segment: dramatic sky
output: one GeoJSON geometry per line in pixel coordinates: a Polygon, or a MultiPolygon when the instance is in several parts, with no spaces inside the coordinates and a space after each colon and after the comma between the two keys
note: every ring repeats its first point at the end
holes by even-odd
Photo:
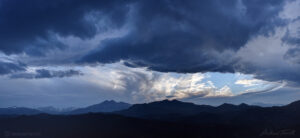
{"type": "Polygon", "coordinates": [[[166,99],[177,99],[202,104],[218,105],[224,102],[238,104],[242,102],[252,104],[284,104],[300,99],[300,0],[0,0],[0,107],[18,106],[35,107],[45,106],[66,107],[81,107],[112,99],[132,103],[140,103],[166,99]]]}

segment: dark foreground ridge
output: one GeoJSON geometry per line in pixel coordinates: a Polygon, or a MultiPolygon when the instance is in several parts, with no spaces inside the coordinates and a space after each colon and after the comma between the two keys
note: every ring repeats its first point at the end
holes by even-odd
{"type": "Polygon", "coordinates": [[[284,106],[268,107],[251,106],[246,104],[235,105],[225,104],[216,107],[205,105],[196,105],[192,103],[187,103],[175,100],[171,101],[165,100],[164,101],[154,102],[146,104],[139,104],[133,105],[127,109],[108,113],[92,113],[73,115],[51,115],[47,114],[25,115],[18,116],[12,115],[8,115],[0,117],[0,137],[23,137],[60,138],[72,138],[117,137],[199,137],[203,138],[212,137],[248,138],[265,137],[276,138],[287,137],[300,138],[300,100],[284,106]]]}

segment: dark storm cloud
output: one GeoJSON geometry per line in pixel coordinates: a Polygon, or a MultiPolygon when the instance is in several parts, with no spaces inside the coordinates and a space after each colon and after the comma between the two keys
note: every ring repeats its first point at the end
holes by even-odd
{"type": "Polygon", "coordinates": [[[0,60],[0,75],[3,75],[12,73],[21,71],[25,71],[26,69],[26,65],[25,65],[21,63],[14,64],[16,63],[2,62],[0,60]]]}
{"type": "MultiPolygon", "coordinates": [[[[274,32],[274,28],[285,24],[286,22],[277,16],[287,1],[281,0],[200,0],[191,0],[187,1],[181,0],[159,0],[155,1],[145,0],[89,0],[85,1],[79,0],[53,0],[49,1],[35,0],[20,1],[16,0],[2,0],[0,3],[0,50],[6,54],[23,53],[33,56],[40,56],[47,52],[47,49],[51,49],[55,48],[63,50],[67,46],[58,40],[57,35],[64,37],[71,36],[75,36],[84,40],[92,38],[103,31],[114,28],[121,29],[126,24],[125,30],[128,32],[125,35],[107,39],[101,42],[98,49],[92,49],[90,53],[81,58],[81,55],[75,58],[68,58],[68,63],[80,58],[79,63],[111,63],[123,60],[126,65],[132,67],[147,67],[152,70],[167,72],[179,72],[183,73],[192,72],[240,72],[244,73],[255,74],[260,68],[249,65],[236,65],[240,59],[235,58],[235,52],[245,45],[248,41],[258,35],[264,35],[268,36],[274,32]],[[252,66],[247,69],[241,69],[240,66],[252,66]],[[99,24],[100,19],[103,24],[99,24]]],[[[268,75],[273,77],[278,71],[268,75]]],[[[286,70],[280,70],[281,73],[286,70]]]]}
{"type": "Polygon", "coordinates": [[[131,27],[127,28],[129,33],[122,37],[106,40],[100,48],[94,51],[81,60],[83,62],[94,62],[109,63],[124,60],[132,66],[146,66],[153,70],[161,71],[188,72],[204,72],[208,71],[229,72],[234,72],[232,65],[235,61],[227,60],[231,55],[222,54],[226,50],[231,50],[236,51],[246,43],[249,39],[258,34],[268,34],[272,32],[274,26],[284,23],[276,16],[283,7],[284,3],[282,0],[230,0],[226,1],[220,0],[192,0],[188,1],[180,0],[161,0],[157,1],[143,0],[138,1],[130,0],[106,0],[102,1],[92,0],[85,1],[77,0],[53,0],[49,1],[33,0],[24,1],[12,0],[2,0],[0,3],[0,50],[7,54],[25,52],[30,55],[42,55],[45,50],[51,48],[57,48],[64,49],[65,45],[56,40],[55,34],[62,36],[76,36],[84,39],[91,38],[98,32],[97,20],[106,20],[105,25],[102,29],[114,27],[121,27],[125,22],[129,23],[131,27]]]}
{"type": "Polygon", "coordinates": [[[94,51],[81,60],[84,62],[97,62],[108,63],[126,60],[126,65],[140,67],[148,67],[149,69],[166,72],[204,72],[208,71],[229,72],[234,72],[233,64],[235,61],[230,54],[224,55],[224,51],[228,50],[235,51],[246,44],[247,41],[258,34],[268,35],[273,32],[274,27],[280,25],[284,24],[284,21],[278,18],[278,14],[283,8],[284,2],[280,0],[240,0],[231,0],[227,1],[217,0],[204,0],[200,1],[196,0],[187,1],[179,0],[170,1],[166,0],[154,1],[144,1],[135,2],[132,23],[133,28],[129,28],[129,33],[123,37],[106,40],[98,51],[94,51]]]}
{"type": "Polygon", "coordinates": [[[81,75],[83,74],[79,71],[75,70],[67,70],[61,71],[63,70],[57,71],[43,69],[39,69],[34,73],[21,73],[13,74],[9,77],[14,78],[19,78],[32,79],[49,78],[59,78],[75,76],[81,75]]]}
{"type": "Polygon", "coordinates": [[[284,58],[294,63],[300,64],[300,47],[296,47],[298,48],[292,48],[287,51],[284,56],[284,58]]]}
{"type": "Polygon", "coordinates": [[[93,37],[97,32],[96,26],[92,19],[89,19],[88,14],[94,14],[98,15],[99,19],[104,19],[110,22],[109,27],[118,27],[123,24],[128,9],[127,9],[125,1],[105,0],[85,0],[87,1],[79,0],[24,0],[1,0],[0,3],[0,50],[7,54],[25,52],[31,55],[39,55],[43,54],[43,51],[50,48],[63,48],[63,45],[53,38],[53,34],[58,34],[62,36],[76,36],[84,39],[93,37]]]}
{"type": "MultiPolygon", "coordinates": [[[[291,48],[285,53],[284,58],[294,63],[299,64],[300,64],[300,27],[296,28],[295,27],[296,33],[296,34],[292,36],[289,29],[288,31],[287,31],[285,35],[282,39],[282,41],[292,46],[293,46],[295,47],[291,48]]],[[[295,22],[300,21],[300,17],[298,18],[293,22],[295,22]]]]}
{"type": "MultiPolygon", "coordinates": [[[[296,30],[296,36],[291,35],[291,32],[290,31],[292,30],[288,29],[287,32],[285,34],[285,35],[282,39],[282,41],[288,44],[293,45],[300,46],[300,27],[296,27],[298,28],[292,28],[296,30]]],[[[300,21],[300,17],[299,17],[295,19],[291,22],[294,23],[298,22],[300,21]]]]}
{"type": "MultiPolygon", "coordinates": [[[[300,77],[299,66],[295,65],[296,66],[293,65],[294,63],[291,65],[287,63],[283,64],[279,62],[274,64],[277,66],[270,65],[260,66],[255,65],[252,63],[245,62],[243,63],[239,63],[235,64],[235,68],[240,72],[244,73],[245,74],[250,74],[254,75],[254,78],[262,80],[264,80],[272,82],[280,82],[284,81],[288,83],[287,85],[292,86],[300,86],[300,77]]],[[[258,57],[258,60],[262,60],[264,59],[259,59],[258,57]]],[[[264,63],[267,64],[267,62],[264,63]]]]}

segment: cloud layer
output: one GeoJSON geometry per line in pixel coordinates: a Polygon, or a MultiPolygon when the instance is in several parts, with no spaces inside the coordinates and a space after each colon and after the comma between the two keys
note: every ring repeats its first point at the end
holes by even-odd
{"type": "Polygon", "coordinates": [[[19,63],[15,64],[16,63],[2,62],[0,60],[0,75],[13,73],[16,72],[23,71],[27,70],[25,68],[26,66],[22,64],[19,63]]]}
{"type": "Polygon", "coordinates": [[[33,73],[19,73],[13,74],[9,77],[12,78],[17,78],[32,79],[49,78],[59,77],[58,78],[68,77],[80,75],[84,75],[79,71],[75,70],[70,69],[72,70],[57,70],[59,71],[51,70],[42,69],[38,69],[33,73]]]}
{"type": "MultiPolygon", "coordinates": [[[[101,90],[101,96],[108,98],[123,96],[124,101],[149,101],[165,98],[176,99],[186,99],[196,97],[234,97],[240,88],[234,88],[234,83],[249,88],[248,92],[258,91],[251,89],[263,84],[272,88],[278,88],[274,85],[287,84],[287,87],[300,87],[300,0],[294,0],[193,0],[161,0],[157,1],[141,0],[53,0],[49,1],[33,0],[22,1],[16,0],[0,0],[0,81],[4,84],[7,80],[11,86],[4,87],[8,91],[21,91],[13,89],[14,83],[24,87],[31,87],[33,82],[39,85],[38,80],[45,82],[53,82],[53,86],[60,88],[67,93],[77,89],[82,91],[86,89],[96,93],[101,90]],[[213,82],[203,75],[208,72],[234,73],[250,74],[253,78],[247,78],[220,86],[215,86],[215,82],[220,82],[223,78],[213,82]],[[62,84],[68,83],[73,85],[57,85],[59,78],[62,84]],[[118,64],[119,68],[112,63],[118,64]],[[120,64],[126,65],[126,68],[120,64]]],[[[49,85],[42,90],[54,91],[49,85]]]]}
{"type": "Polygon", "coordinates": [[[68,0],[64,1],[60,0],[47,1],[33,0],[26,1],[10,0],[0,0],[0,19],[1,17],[0,28],[1,32],[0,37],[0,50],[8,54],[25,52],[32,55],[40,55],[50,48],[64,48],[64,45],[58,41],[56,39],[53,35],[57,34],[63,36],[76,36],[85,39],[93,37],[97,32],[97,27],[92,16],[88,16],[94,14],[98,17],[94,20],[106,20],[110,21],[109,27],[117,27],[124,22],[126,13],[129,10],[124,6],[117,6],[120,5],[127,5],[122,1],[106,0],[102,1],[92,0],[87,1],[75,0],[68,0]]]}
{"type": "Polygon", "coordinates": [[[238,59],[232,59],[232,54],[247,43],[247,41],[259,34],[267,35],[274,31],[274,27],[279,26],[284,24],[284,20],[278,17],[279,12],[281,11],[284,5],[284,1],[249,1],[233,0],[224,2],[219,0],[191,1],[188,2],[180,0],[170,1],[163,0],[158,2],[146,1],[140,1],[136,2],[129,13],[132,17],[128,34],[121,37],[106,40],[98,50],[93,51],[82,59],[83,62],[97,62],[106,63],[117,62],[121,60],[126,60],[128,66],[143,67],[147,67],[153,70],[167,72],[205,72],[209,71],[228,72],[235,72],[234,65],[238,59]]]}

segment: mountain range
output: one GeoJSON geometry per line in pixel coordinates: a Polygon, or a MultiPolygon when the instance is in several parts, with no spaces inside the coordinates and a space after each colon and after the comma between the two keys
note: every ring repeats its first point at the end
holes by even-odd
{"type": "Polygon", "coordinates": [[[0,132],[37,132],[38,136],[45,138],[50,137],[64,138],[67,137],[132,137],[180,137],[218,137],[222,138],[227,137],[234,138],[277,137],[279,138],[284,137],[300,138],[300,101],[296,101],[284,106],[263,107],[244,104],[234,105],[225,103],[219,106],[199,105],[183,102],[176,100],[165,100],[161,101],[132,105],[120,102],[110,101],[105,101],[101,103],[84,108],[76,109],[70,112],[59,115],[54,115],[42,113],[37,110],[23,109],[27,115],[20,115],[20,113],[12,110],[5,110],[1,109],[1,112],[6,111],[11,111],[7,113],[18,113],[18,116],[8,116],[0,117],[0,132]]]}
{"type": "Polygon", "coordinates": [[[118,111],[126,109],[130,107],[132,105],[124,102],[117,102],[113,100],[107,100],[97,104],[81,108],[76,108],[72,107],[68,108],[61,108],[63,109],[52,107],[53,106],[42,107],[36,108],[36,109],[24,107],[14,107],[4,108],[0,108],[0,115],[32,115],[44,113],[51,114],[78,114],[93,113],[97,113],[101,112],[104,113],[118,111]]]}
{"type": "Polygon", "coordinates": [[[113,100],[107,100],[100,103],[85,107],[81,108],[76,108],[72,107],[68,108],[63,108],[61,109],[50,106],[46,107],[40,107],[35,109],[31,108],[23,107],[16,107],[0,108],[0,115],[32,115],[44,113],[49,114],[71,114],[75,115],[75,114],[98,113],[110,113],[133,117],[148,118],[162,118],[165,116],[169,117],[171,114],[173,117],[178,116],[178,117],[195,115],[201,113],[222,113],[238,111],[251,110],[279,110],[290,109],[291,107],[298,106],[300,100],[290,103],[291,104],[281,106],[263,107],[256,105],[248,105],[244,103],[240,104],[241,105],[236,105],[225,103],[221,105],[217,106],[203,105],[198,105],[193,103],[183,102],[176,100],[165,100],[153,102],[149,103],[137,104],[132,105],[124,102],[117,102],[113,100]]]}

